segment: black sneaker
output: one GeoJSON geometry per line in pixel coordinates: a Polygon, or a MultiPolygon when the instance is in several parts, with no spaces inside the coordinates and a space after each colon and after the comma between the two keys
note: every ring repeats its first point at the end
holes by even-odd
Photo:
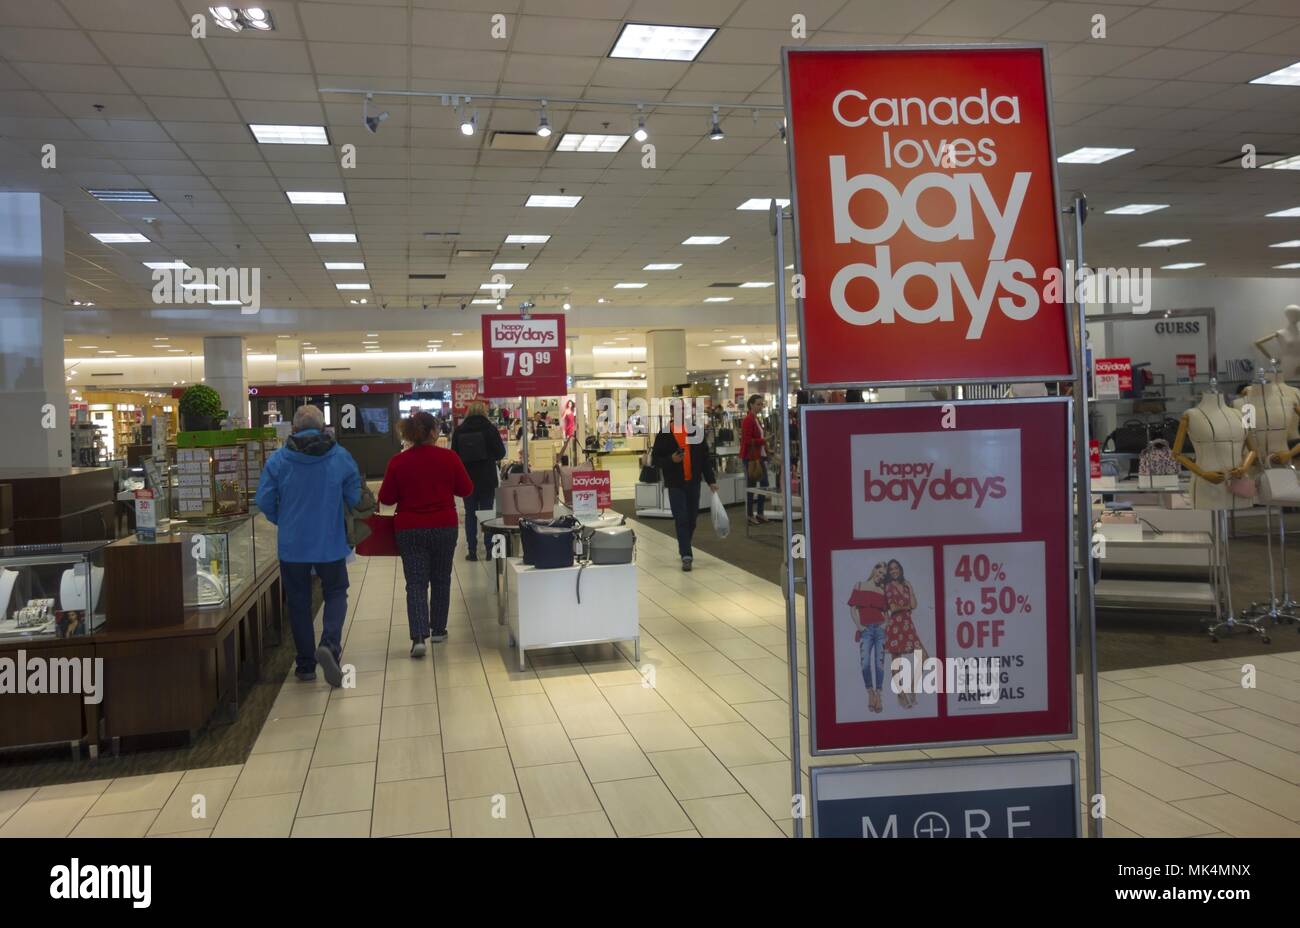
{"type": "Polygon", "coordinates": [[[434,643],[439,643],[447,641],[448,637],[448,633],[444,631],[440,633],[436,632],[431,634],[430,640],[434,643]]]}
{"type": "Polygon", "coordinates": [[[692,568],[693,559],[690,555],[682,558],[682,568],[683,572],[690,572],[692,568]]]}
{"type": "Polygon", "coordinates": [[[297,680],[304,683],[316,681],[317,677],[315,670],[310,671],[295,671],[295,675],[297,680]]]}
{"type": "Polygon", "coordinates": [[[316,660],[322,671],[326,681],[333,687],[337,688],[342,686],[343,678],[342,671],[337,658],[329,647],[322,645],[317,648],[315,654],[316,660]]]}
{"type": "Polygon", "coordinates": [[[477,553],[475,549],[471,549],[467,552],[465,560],[469,561],[474,562],[478,560],[477,553]]]}

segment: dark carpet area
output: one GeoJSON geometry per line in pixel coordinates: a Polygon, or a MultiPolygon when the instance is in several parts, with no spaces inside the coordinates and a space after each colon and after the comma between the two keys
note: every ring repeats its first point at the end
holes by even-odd
{"type": "MultiPolygon", "coordinates": [[[[1274,651],[1300,650],[1300,625],[1286,625],[1269,629],[1271,644],[1265,645],[1255,633],[1240,632],[1213,643],[1204,631],[1201,616],[1185,613],[1139,613],[1135,611],[1101,611],[1098,615],[1098,667],[1103,671],[1247,656],[1274,651]]],[[[699,549],[771,582],[780,583],[782,564],[781,523],[751,528],[752,536],[747,538],[744,511],[740,506],[727,507],[732,531],[726,539],[717,538],[707,513],[701,513],[693,543],[699,549]]],[[[1264,539],[1259,537],[1239,537],[1232,540],[1231,565],[1234,604],[1238,609],[1244,604],[1267,597],[1268,584],[1267,560],[1264,539]]],[[[1293,580],[1293,593],[1300,596],[1300,544],[1288,546],[1288,569],[1293,580]]],[[[672,519],[645,519],[639,523],[670,536],[674,535],[672,519]]],[[[613,501],[613,509],[631,516],[636,515],[633,501],[613,501]]]]}
{"type": "MultiPolygon", "coordinates": [[[[239,685],[239,711],[235,721],[211,720],[190,744],[183,733],[146,743],[123,741],[120,756],[114,757],[104,743],[98,760],[90,761],[84,752],[81,761],[74,761],[67,745],[0,751],[0,790],[54,785],[80,781],[137,776],[183,770],[241,764],[246,761],[279,693],[283,680],[294,660],[294,649],[286,615],[284,632],[280,645],[268,649],[258,679],[252,683],[241,681],[239,685]]],[[[319,609],[322,600],[318,580],[313,588],[313,612],[319,609]]]]}

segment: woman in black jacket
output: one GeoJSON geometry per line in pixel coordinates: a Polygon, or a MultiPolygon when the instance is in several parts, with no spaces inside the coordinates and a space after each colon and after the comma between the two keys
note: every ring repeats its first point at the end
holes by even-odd
{"type": "Polygon", "coordinates": [[[713,493],[718,490],[710,452],[703,438],[702,429],[694,434],[698,441],[692,442],[690,433],[681,428],[674,427],[658,432],[651,453],[651,464],[660,468],[673,515],[683,571],[692,570],[693,556],[691,543],[700,507],[701,480],[708,484],[713,493]]]}
{"type": "Polygon", "coordinates": [[[465,523],[468,552],[466,560],[477,561],[477,521],[476,510],[494,508],[495,490],[498,484],[498,463],[506,457],[506,449],[497,427],[486,416],[487,408],[485,403],[477,401],[469,404],[467,416],[452,433],[450,448],[459,455],[474,485],[474,493],[465,499],[465,523]]]}

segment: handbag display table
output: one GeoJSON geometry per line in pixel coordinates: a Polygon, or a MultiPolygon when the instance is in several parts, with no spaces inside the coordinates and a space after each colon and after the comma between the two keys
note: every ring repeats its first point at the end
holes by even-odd
{"type": "MultiPolygon", "coordinates": [[[[502,517],[479,521],[481,530],[502,534],[506,539],[506,558],[491,558],[494,562],[494,582],[498,600],[498,625],[505,625],[507,620],[507,605],[509,586],[509,576],[505,566],[507,560],[518,556],[522,553],[519,548],[519,524],[507,524],[502,517]]],[[[578,519],[584,528],[604,528],[622,525],[626,518],[617,512],[593,517],[583,516],[578,519]]],[[[489,546],[489,558],[492,550],[489,546]]]]}
{"type": "Polygon", "coordinates": [[[530,650],[622,641],[634,642],[634,660],[639,662],[639,626],[635,564],[573,566],[569,568],[539,569],[524,565],[521,558],[509,558],[504,565],[508,591],[507,610],[511,644],[518,647],[519,670],[526,668],[526,651],[530,650]]]}

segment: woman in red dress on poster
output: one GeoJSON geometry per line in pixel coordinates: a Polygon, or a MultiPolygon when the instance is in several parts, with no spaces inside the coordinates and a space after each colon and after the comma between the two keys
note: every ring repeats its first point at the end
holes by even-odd
{"type": "MultiPolygon", "coordinates": [[[[921,660],[925,659],[924,648],[912,620],[911,613],[917,606],[917,599],[912,586],[905,578],[902,565],[896,558],[888,562],[884,592],[888,609],[885,630],[885,649],[893,659],[902,658],[911,660],[914,651],[922,651],[921,660]]],[[[898,693],[899,703],[905,708],[913,708],[917,702],[915,693],[898,693]]]]}

